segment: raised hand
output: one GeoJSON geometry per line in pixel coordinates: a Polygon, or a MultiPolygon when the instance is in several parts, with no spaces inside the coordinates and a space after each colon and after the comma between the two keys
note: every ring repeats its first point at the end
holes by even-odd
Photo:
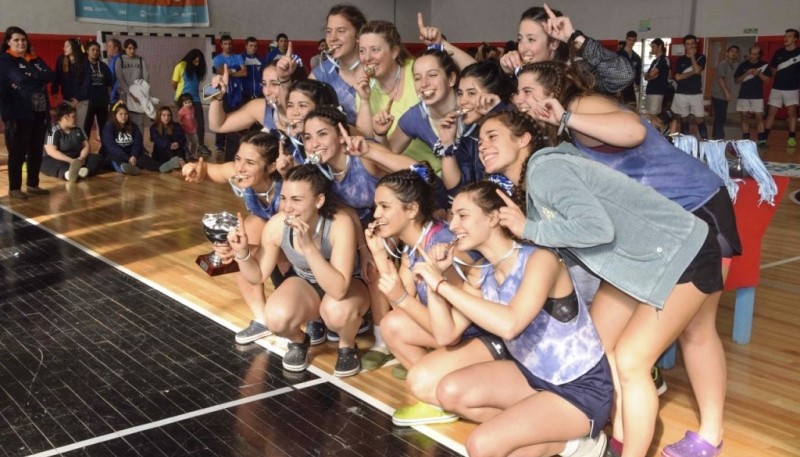
{"type": "Polygon", "coordinates": [[[385,109],[379,112],[373,116],[373,133],[376,135],[382,136],[386,135],[391,128],[392,124],[394,121],[394,116],[390,112],[393,104],[393,100],[390,96],[388,103],[385,109]]]}
{"type": "Polygon", "coordinates": [[[210,85],[213,87],[219,88],[223,94],[228,92],[230,76],[230,71],[227,64],[223,64],[223,69],[222,74],[217,74],[212,77],[210,85]]]}
{"type": "Polygon", "coordinates": [[[204,180],[207,174],[207,165],[202,157],[200,157],[197,162],[191,163],[186,163],[182,168],[182,174],[187,182],[200,182],[204,180]]]}
{"type": "Polygon", "coordinates": [[[241,213],[237,211],[237,225],[229,233],[227,239],[232,251],[240,253],[239,257],[244,257],[248,254],[241,255],[241,253],[249,248],[248,237],[244,226],[244,222],[241,213]]]}
{"type": "Polygon", "coordinates": [[[547,4],[544,4],[543,6],[548,15],[548,19],[544,25],[544,30],[550,37],[566,43],[574,32],[575,31],[570,19],[565,16],[557,17],[547,4]]]}
{"type": "Polygon", "coordinates": [[[369,141],[368,143],[363,136],[350,136],[343,124],[339,123],[338,126],[341,135],[345,141],[346,153],[352,156],[361,157],[369,153],[370,149],[369,141]]]}
{"type": "Polygon", "coordinates": [[[292,58],[293,52],[292,42],[290,41],[287,46],[286,54],[279,59],[276,65],[277,71],[277,76],[279,81],[285,81],[290,79],[297,66],[297,62],[292,58]]]}
{"type": "Polygon", "coordinates": [[[440,44],[443,40],[442,35],[440,31],[437,27],[429,26],[425,26],[422,13],[418,11],[417,18],[417,23],[419,30],[419,39],[427,45],[434,44],[440,44]]]}
{"type": "Polygon", "coordinates": [[[499,208],[499,214],[500,224],[510,230],[517,238],[522,239],[526,218],[523,212],[511,198],[501,190],[498,189],[496,192],[506,204],[507,206],[499,208]]]}
{"type": "Polygon", "coordinates": [[[427,287],[429,294],[433,293],[435,287],[443,278],[443,276],[436,266],[428,262],[417,262],[412,269],[412,273],[415,279],[424,281],[427,287]]]}

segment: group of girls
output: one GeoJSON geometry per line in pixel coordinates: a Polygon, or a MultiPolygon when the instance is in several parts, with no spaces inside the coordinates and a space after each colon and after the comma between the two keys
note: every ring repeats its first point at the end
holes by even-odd
{"type": "MultiPolygon", "coordinates": [[[[263,70],[264,99],[255,99],[236,112],[225,114],[220,101],[211,101],[210,129],[229,133],[260,124],[264,131],[246,134],[232,164],[187,163],[182,170],[187,180],[228,182],[250,212],[228,236],[229,246],[214,247],[225,260],[238,262],[237,284],[255,317],[235,338],[243,344],[273,333],[290,341],[282,366],[292,372],[307,368],[309,346],[326,339],[338,341],[336,376],[349,376],[397,358],[419,403],[396,410],[392,422],[405,425],[451,422],[461,417],[480,423],[465,444],[470,455],[643,456],[649,451],[659,403],[650,371],[657,358],[676,338],[680,340],[700,412],[700,428],[662,450],[665,457],[714,456],[721,452],[726,360],[714,324],[725,269],[740,249],[731,203],[721,182],[700,162],[676,149],[648,123],[600,93],[614,93],[629,83],[634,73],[624,61],[574,29],[569,19],[545,6],[524,11],[519,26],[519,48],[495,62],[476,63],[442,39],[441,33],[418,18],[420,39],[431,45],[415,59],[407,56],[393,23],[366,20],[353,6],[336,5],[327,17],[328,57],[308,79],[290,58],[279,59],[263,70]],[[371,309],[375,345],[360,359],[356,340],[371,309]],[[615,409],[611,441],[601,431],[615,409]],[[270,276],[276,290],[266,298],[263,284],[270,276]]],[[[227,90],[227,70],[211,83],[227,90]]]]}

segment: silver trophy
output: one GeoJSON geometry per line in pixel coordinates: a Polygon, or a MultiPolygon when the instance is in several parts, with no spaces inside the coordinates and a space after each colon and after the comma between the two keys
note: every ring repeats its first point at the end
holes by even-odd
{"type": "MultiPolygon", "coordinates": [[[[203,216],[202,220],[204,233],[210,242],[216,245],[228,245],[227,237],[231,230],[235,229],[238,224],[238,218],[233,214],[226,212],[219,213],[208,213],[203,216]]],[[[237,262],[232,262],[228,264],[224,264],[221,258],[213,251],[197,257],[196,262],[200,267],[210,275],[213,276],[234,272],[239,270],[237,262]]]]}

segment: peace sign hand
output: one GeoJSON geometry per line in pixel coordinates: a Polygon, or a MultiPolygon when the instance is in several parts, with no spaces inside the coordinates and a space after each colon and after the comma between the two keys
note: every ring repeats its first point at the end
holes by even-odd
{"type": "Polygon", "coordinates": [[[574,32],[575,31],[570,19],[568,17],[564,16],[557,17],[547,4],[544,4],[543,6],[548,15],[548,19],[545,24],[544,27],[545,32],[551,37],[560,41],[566,43],[574,32]]]}
{"type": "Polygon", "coordinates": [[[441,44],[443,40],[442,35],[440,31],[437,27],[429,26],[425,26],[422,13],[418,11],[417,19],[417,23],[419,30],[419,39],[427,45],[434,44],[441,44]]]}
{"type": "Polygon", "coordinates": [[[501,226],[508,228],[516,238],[522,239],[526,218],[524,214],[517,204],[506,194],[502,190],[498,189],[496,192],[507,205],[499,209],[499,216],[501,226]]]}

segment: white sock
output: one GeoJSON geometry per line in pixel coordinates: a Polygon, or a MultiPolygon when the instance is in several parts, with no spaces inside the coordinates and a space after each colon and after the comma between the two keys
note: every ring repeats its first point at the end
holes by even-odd
{"type": "Polygon", "coordinates": [[[375,342],[373,346],[372,350],[386,349],[387,354],[388,353],[388,349],[386,344],[382,337],[379,325],[373,325],[373,330],[375,342]]]}
{"type": "Polygon", "coordinates": [[[578,449],[580,444],[581,438],[577,439],[572,439],[566,442],[564,450],[559,454],[562,457],[569,457],[573,455],[578,449]]]}

